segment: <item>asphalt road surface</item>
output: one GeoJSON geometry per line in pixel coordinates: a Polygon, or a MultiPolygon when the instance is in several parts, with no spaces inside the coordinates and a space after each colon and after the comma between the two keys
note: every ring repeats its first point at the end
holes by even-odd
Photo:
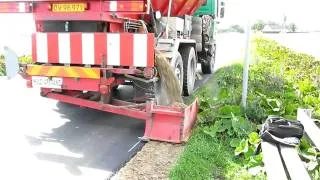
{"type": "MultiPolygon", "coordinates": [[[[144,130],[144,121],[134,119],[117,115],[58,102],[54,100],[43,98],[39,95],[39,90],[26,88],[24,79],[17,77],[9,81],[3,78],[0,79],[0,118],[1,122],[0,131],[1,144],[0,153],[0,166],[1,170],[0,179],[55,179],[108,179],[143,146],[142,142],[130,152],[127,151],[140,140],[137,138],[143,136],[144,130]]],[[[203,76],[202,81],[206,81],[210,76],[203,76]]],[[[127,92],[129,88],[123,89],[120,88],[120,92],[125,90],[127,92]]],[[[201,84],[198,80],[197,87],[201,84]]]]}
{"type": "Polygon", "coordinates": [[[25,82],[19,78],[11,81],[1,80],[1,92],[0,96],[1,102],[1,125],[0,129],[1,137],[1,155],[2,157],[0,163],[8,174],[14,179],[103,179],[107,178],[132,156],[139,148],[139,147],[130,152],[127,151],[138,141],[138,137],[143,135],[144,129],[144,122],[139,120],[132,119],[107,113],[66,104],[40,97],[38,90],[24,88],[25,82]]]}

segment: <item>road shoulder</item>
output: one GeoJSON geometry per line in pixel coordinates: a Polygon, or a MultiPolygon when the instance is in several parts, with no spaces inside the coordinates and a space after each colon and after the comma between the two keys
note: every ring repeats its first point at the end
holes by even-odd
{"type": "Polygon", "coordinates": [[[179,156],[183,150],[183,145],[179,144],[172,144],[168,143],[151,141],[147,143],[137,155],[135,156],[121,169],[118,172],[111,180],[124,180],[131,179],[129,180],[146,179],[168,179],[169,175],[169,171],[171,167],[175,164],[179,156]]]}

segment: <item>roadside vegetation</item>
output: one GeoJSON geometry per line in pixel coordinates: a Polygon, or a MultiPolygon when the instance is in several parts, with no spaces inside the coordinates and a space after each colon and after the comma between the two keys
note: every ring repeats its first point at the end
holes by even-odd
{"type": "Polygon", "coordinates": [[[243,27],[239,25],[235,24],[237,25],[232,25],[227,28],[223,29],[219,29],[218,32],[221,33],[231,33],[229,32],[238,33],[243,33],[245,32],[243,27]]]}
{"type": "MultiPolygon", "coordinates": [[[[6,75],[5,64],[4,60],[4,56],[0,54],[0,76],[4,76],[6,75]]],[[[23,56],[19,57],[19,62],[22,63],[28,64],[32,64],[32,57],[30,56],[23,56]]]]}
{"type": "Polygon", "coordinates": [[[281,23],[279,23],[271,21],[266,22],[262,20],[258,20],[252,25],[251,29],[255,31],[264,31],[262,30],[266,27],[268,27],[275,30],[283,29],[283,28],[288,32],[295,33],[293,32],[297,32],[298,28],[296,24],[293,22],[287,22],[287,18],[285,15],[283,18],[283,22],[281,23]],[[283,27],[282,23],[283,24],[288,24],[284,27],[283,27]]]}
{"type": "Polygon", "coordinates": [[[4,56],[0,54],[0,76],[4,76],[6,74],[5,71],[4,56]]]}
{"type": "MultiPolygon", "coordinates": [[[[273,41],[256,37],[253,42],[253,57],[254,61],[250,68],[247,108],[245,109],[240,106],[242,87],[242,64],[235,64],[219,69],[205,87],[201,88],[195,95],[200,100],[200,110],[198,116],[198,124],[177,163],[171,170],[170,175],[170,179],[266,179],[263,167],[262,158],[262,153],[255,153],[255,150],[260,141],[258,133],[260,126],[264,121],[268,115],[279,115],[291,119],[296,119],[296,112],[298,107],[314,109],[314,118],[320,118],[320,62],[313,57],[305,54],[297,53],[273,41]]],[[[304,138],[300,144],[299,152],[302,158],[305,162],[310,173],[314,179],[319,179],[320,168],[318,162],[319,152],[304,138]]]]}

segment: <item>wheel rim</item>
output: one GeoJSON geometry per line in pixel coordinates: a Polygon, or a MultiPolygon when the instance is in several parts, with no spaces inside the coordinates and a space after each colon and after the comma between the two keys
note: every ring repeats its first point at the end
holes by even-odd
{"type": "Polygon", "coordinates": [[[195,73],[196,73],[195,69],[196,69],[195,65],[195,61],[196,60],[192,59],[191,64],[191,77],[193,78],[190,78],[190,83],[193,84],[194,84],[195,78],[195,73]]]}
{"type": "Polygon", "coordinates": [[[179,83],[181,87],[181,82],[182,74],[181,76],[182,72],[181,74],[182,70],[181,67],[178,63],[175,68],[175,71],[174,71],[177,78],[179,82],[179,83]]]}

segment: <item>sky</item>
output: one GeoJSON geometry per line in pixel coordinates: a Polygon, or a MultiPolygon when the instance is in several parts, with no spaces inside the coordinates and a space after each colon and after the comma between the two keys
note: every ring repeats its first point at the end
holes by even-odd
{"type": "MultiPolygon", "coordinates": [[[[221,26],[227,26],[235,24],[243,25],[247,24],[249,18],[251,22],[254,22],[256,19],[269,20],[275,21],[281,23],[285,14],[287,17],[287,21],[296,23],[300,29],[316,29],[320,30],[320,24],[318,18],[320,15],[320,11],[318,10],[320,6],[320,0],[226,0],[225,18],[221,22],[221,26]]],[[[0,33],[9,32],[21,32],[28,33],[34,31],[32,20],[32,16],[29,14],[22,14],[18,15],[0,15],[0,20],[1,26],[0,33]]]]}
{"type": "Polygon", "coordinates": [[[288,23],[292,22],[296,23],[299,28],[306,30],[320,30],[320,23],[319,21],[320,13],[319,9],[320,5],[320,0],[226,0],[225,18],[221,22],[221,26],[227,26],[233,24],[238,24],[243,25],[247,24],[249,18],[251,23],[258,19],[275,21],[276,22],[281,23],[285,14],[286,15],[288,23]]]}
{"type": "MultiPolygon", "coordinates": [[[[320,16],[320,10],[318,10],[320,6],[320,0],[226,0],[225,18],[221,20],[219,26],[222,28],[237,24],[245,27],[249,19],[252,25],[255,20],[259,19],[267,21],[269,20],[277,22],[281,24],[285,14],[287,17],[287,23],[294,22],[300,30],[320,30],[320,23],[318,19],[320,16]]],[[[0,14],[0,22],[1,26],[0,31],[0,53],[3,45],[14,46],[19,45],[21,50],[20,55],[30,51],[30,34],[35,30],[32,15],[30,14],[0,14]],[[29,49],[24,48],[28,45],[29,49]]]]}

